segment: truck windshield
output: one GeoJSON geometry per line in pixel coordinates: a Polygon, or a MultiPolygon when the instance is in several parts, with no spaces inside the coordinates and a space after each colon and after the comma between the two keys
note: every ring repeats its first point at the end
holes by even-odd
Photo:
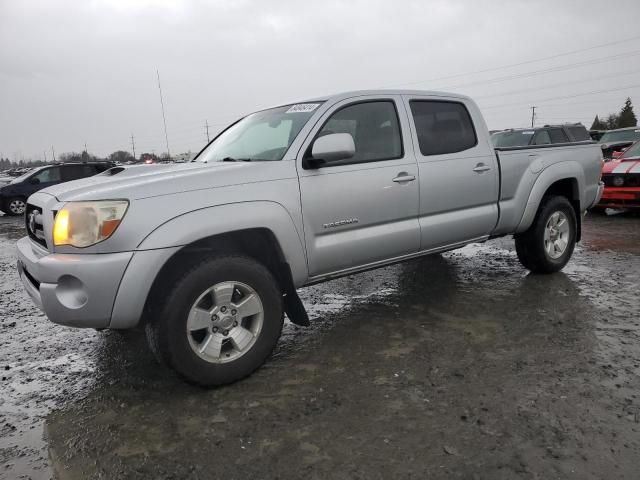
{"type": "Polygon", "coordinates": [[[532,130],[524,130],[520,131],[516,131],[500,132],[493,134],[491,138],[493,143],[494,147],[510,147],[525,146],[529,145],[535,132],[532,130]]]}
{"type": "Polygon", "coordinates": [[[248,115],[230,127],[218,136],[194,161],[206,162],[235,161],[277,161],[281,160],[297,135],[321,103],[304,103],[273,108],[248,115]]]}
{"type": "Polygon", "coordinates": [[[640,140],[640,129],[628,129],[630,130],[608,131],[600,138],[599,143],[607,143],[619,141],[633,141],[640,140]]]}

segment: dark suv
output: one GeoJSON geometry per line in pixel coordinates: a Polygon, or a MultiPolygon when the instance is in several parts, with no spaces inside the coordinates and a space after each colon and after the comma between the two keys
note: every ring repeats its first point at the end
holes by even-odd
{"type": "Polygon", "coordinates": [[[546,125],[543,127],[538,127],[526,129],[510,129],[494,133],[491,137],[494,147],[509,147],[536,146],[563,143],[568,143],[588,141],[592,141],[590,134],[584,125],[580,124],[565,124],[561,125],[546,125]]]}
{"type": "Polygon", "coordinates": [[[71,163],[50,165],[36,168],[16,178],[6,185],[0,187],[0,210],[9,215],[20,215],[24,213],[27,198],[32,194],[42,189],[56,184],[88,177],[95,175],[115,166],[112,162],[88,162],[86,163],[71,163]]]}

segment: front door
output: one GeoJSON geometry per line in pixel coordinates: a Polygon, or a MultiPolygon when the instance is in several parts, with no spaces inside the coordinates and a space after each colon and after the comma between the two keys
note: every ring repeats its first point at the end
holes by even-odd
{"type": "Polygon", "coordinates": [[[314,140],[324,135],[335,133],[349,133],[354,139],[355,155],[349,159],[325,163],[318,168],[303,169],[302,156],[309,155],[313,140],[303,150],[298,161],[304,227],[310,277],[317,277],[371,264],[417,252],[420,240],[418,216],[419,193],[418,170],[410,140],[408,120],[400,97],[388,96],[383,98],[367,97],[342,101],[327,111],[310,137],[314,140]]]}

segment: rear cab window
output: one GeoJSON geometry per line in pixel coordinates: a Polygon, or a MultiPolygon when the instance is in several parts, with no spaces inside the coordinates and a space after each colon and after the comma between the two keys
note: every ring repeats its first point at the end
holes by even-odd
{"type": "Polygon", "coordinates": [[[420,151],[423,156],[437,155],[461,152],[477,145],[477,137],[471,117],[465,105],[455,101],[433,100],[409,100],[410,107],[414,122],[420,151]]]}

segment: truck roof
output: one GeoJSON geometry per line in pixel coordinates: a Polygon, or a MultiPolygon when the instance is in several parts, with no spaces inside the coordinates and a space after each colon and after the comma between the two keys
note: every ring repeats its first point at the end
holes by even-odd
{"type": "Polygon", "coordinates": [[[336,101],[357,96],[378,95],[411,95],[434,96],[438,96],[452,98],[456,98],[462,100],[472,100],[468,96],[457,93],[444,92],[440,91],[415,90],[399,89],[376,89],[374,90],[361,90],[349,91],[310,99],[298,102],[291,102],[294,103],[303,103],[333,100],[336,101]]]}

